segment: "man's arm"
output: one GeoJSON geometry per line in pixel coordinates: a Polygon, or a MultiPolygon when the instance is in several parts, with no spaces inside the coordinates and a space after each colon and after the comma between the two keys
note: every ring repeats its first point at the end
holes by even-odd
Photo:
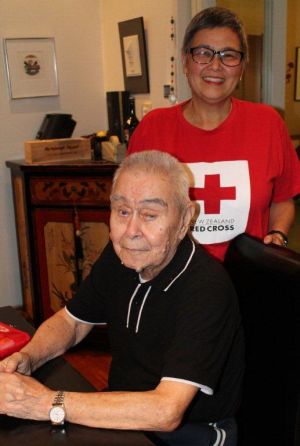
{"type": "Polygon", "coordinates": [[[154,390],[145,392],[105,392],[89,395],[77,393],[67,393],[65,402],[67,418],[70,422],[83,424],[92,427],[99,427],[115,429],[127,429],[150,430],[172,431],[179,425],[186,410],[195,396],[200,391],[197,387],[187,383],[166,381],[162,381],[154,390]],[[85,410],[87,406],[91,410],[85,410]]]}
{"type": "Polygon", "coordinates": [[[0,372],[12,372],[16,371],[23,374],[29,375],[35,370],[47,361],[64,353],[67,349],[76,344],[86,336],[91,329],[92,325],[79,322],[71,317],[64,308],[56,313],[49,319],[42,323],[29,343],[19,352],[13,354],[0,362],[0,372]]]}
{"type": "MultiPolygon", "coordinates": [[[[282,232],[287,235],[290,229],[294,222],[295,214],[295,205],[293,199],[292,199],[277,203],[272,203],[270,213],[269,231],[273,230],[277,230],[282,232]]],[[[265,236],[263,241],[267,244],[272,243],[279,245],[283,245],[283,238],[277,233],[273,233],[265,236]]]]}
{"type": "MultiPolygon", "coordinates": [[[[100,392],[90,393],[66,392],[65,399],[66,421],[92,427],[118,429],[151,430],[172,431],[179,425],[186,410],[199,389],[192,385],[185,383],[162,381],[155,390],[143,392],[100,392]]],[[[39,420],[49,420],[49,411],[52,406],[55,392],[47,388],[31,377],[15,374],[0,373],[0,413],[16,417],[39,420]]]]}

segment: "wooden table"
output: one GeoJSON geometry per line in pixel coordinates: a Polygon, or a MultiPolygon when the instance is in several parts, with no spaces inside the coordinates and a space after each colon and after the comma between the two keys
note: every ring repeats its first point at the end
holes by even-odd
{"type": "MultiPolygon", "coordinates": [[[[147,438],[146,434],[136,431],[124,431],[90,428],[82,426],[66,423],[64,428],[51,426],[50,422],[44,422],[25,420],[0,415],[0,446],[20,446],[24,445],[37,446],[54,446],[58,445],[83,446],[152,446],[157,444],[147,438]]],[[[94,387],[89,383],[69,364],[60,356],[46,364],[33,374],[35,377],[46,385],[54,389],[63,389],[67,391],[77,391],[90,392],[95,391],[94,387]]],[[[31,325],[27,323],[18,312],[11,307],[2,307],[0,310],[0,321],[6,323],[33,334],[34,330],[31,325]]]]}

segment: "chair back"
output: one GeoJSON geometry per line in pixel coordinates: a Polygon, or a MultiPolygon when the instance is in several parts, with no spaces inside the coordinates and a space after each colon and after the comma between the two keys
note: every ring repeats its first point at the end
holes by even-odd
{"type": "Polygon", "coordinates": [[[233,281],[238,295],[245,333],[246,353],[246,368],[241,408],[238,415],[239,433],[239,446],[258,446],[262,445],[299,446],[300,442],[300,281],[300,254],[288,249],[272,245],[265,245],[260,241],[244,234],[237,237],[232,243],[225,259],[225,266],[233,281]]]}

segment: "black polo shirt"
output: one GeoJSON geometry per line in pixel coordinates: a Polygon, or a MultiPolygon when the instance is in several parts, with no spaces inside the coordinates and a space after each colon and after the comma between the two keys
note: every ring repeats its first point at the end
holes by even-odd
{"type": "Polygon", "coordinates": [[[173,259],[153,280],[140,284],[139,276],[135,271],[125,267],[115,253],[110,242],[94,265],[89,275],[74,298],[67,305],[67,309],[71,315],[82,321],[95,324],[107,321],[112,355],[112,362],[109,377],[109,390],[140,391],[154,389],[162,379],[188,382],[198,387],[199,391],[185,416],[190,420],[215,421],[234,415],[238,405],[244,365],[243,337],[237,299],[232,285],[222,265],[207,254],[201,247],[186,236],[179,246],[173,259]]]}

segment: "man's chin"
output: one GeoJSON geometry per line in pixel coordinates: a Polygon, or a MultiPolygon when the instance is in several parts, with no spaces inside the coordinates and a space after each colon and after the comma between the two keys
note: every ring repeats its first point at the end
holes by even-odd
{"type": "Polygon", "coordinates": [[[122,259],[122,264],[126,267],[134,270],[138,273],[139,273],[144,270],[144,266],[134,263],[136,262],[131,262],[124,259],[123,261],[122,259]]]}

